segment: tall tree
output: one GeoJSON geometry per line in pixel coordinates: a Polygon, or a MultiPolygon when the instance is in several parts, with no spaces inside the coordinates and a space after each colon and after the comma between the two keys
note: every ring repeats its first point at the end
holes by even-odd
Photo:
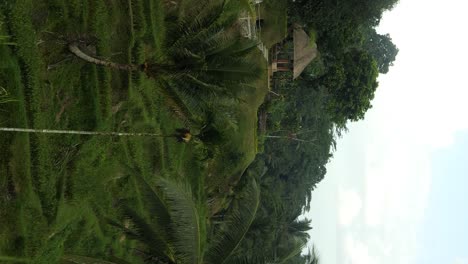
{"type": "Polygon", "coordinates": [[[323,22],[332,23],[332,19],[337,22],[342,21],[361,23],[371,22],[374,26],[378,24],[383,11],[392,9],[398,0],[351,0],[337,1],[315,0],[296,0],[290,2],[289,6],[291,14],[297,16],[302,22],[310,24],[315,24],[319,22],[323,22]],[[318,14],[326,16],[318,16],[318,14]]]}
{"type": "Polygon", "coordinates": [[[135,175],[136,181],[139,187],[143,203],[148,214],[143,216],[129,206],[123,204],[123,214],[133,223],[132,227],[128,227],[114,220],[110,220],[110,223],[118,227],[130,238],[139,242],[139,251],[157,263],[177,264],[214,263],[212,264],[233,263],[230,259],[232,254],[240,244],[254,219],[259,205],[260,191],[254,179],[250,180],[240,192],[238,199],[235,199],[225,216],[225,221],[213,228],[209,235],[207,231],[209,227],[207,221],[205,203],[193,195],[189,186],[166,179],[158,179],[154,188],[141,175],[135,175]]]}
{"type": "Polygon", "coordinates": [[[378,85],[377,79],[378,73],[377,64],[374,58],[368,53],[364,51],[355,49],[345,54],[343,59],[331,68],[329,73],[323,77],[322,82],[328,89],[330,94],[328,109],[334,122],[340,126],[344,126],[348,120],[356,121],[364,118],[366,111],[372,107],[371,101],[374,97],[375,91],[378,85]]]}
{"type": "Polygon", "coordinates": [[[368,34],[364,43],[363,48],[371,54],[376,61],[379,72],[384,74],[388,72],[391,65],[392,67],[394,62],[399,51],[399,50],[393,42],[389,34],[383,34],[385,35],[378,34],[373,27],[368,34]]]}

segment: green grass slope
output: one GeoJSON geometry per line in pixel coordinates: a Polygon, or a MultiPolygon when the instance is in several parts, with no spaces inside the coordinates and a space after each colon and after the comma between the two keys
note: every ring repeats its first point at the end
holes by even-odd
{"type": "Polygon", "coordinates": [[[259,9],[260,17],[265,20],[261,28],[261,39],[264,44],[267,48],[271,48],[275,44],[283,40],[287,35],[287,0],[266,0],[261,3],[259,9]]]}
{"type": "MultiPolygon", "coordinates": [[[[198,198],[206,196],[208,181],[227,184],[247,167],[256,154],[256,111],[266,92],[266,76],[254,86],[265,88],[246,93],[238,108],[238,130],[229,135],[229,152],[243,153],[243,158],[235,163],[229,171],[221,171],[222,157],[212,163],[217,170],[217,181],[202,177],[204,168],[196,157],[197,145],[176,143],[172,138],[123,138],[70,135],[41,135],[0,132],[0,256],[15,256],[33,259],[35,263],[54,263],[65,253],[70,253],[107,258],[115,256],[138,262],[130,252],[133,244],[115,229],[105,224],[104,217],[116,217],[116,198],[131,198],[138,193],[129,168],[140,173],[151,182],[152,177],[182,177],[191,183],[198,198]]],[[[14,101],[0,104],[0,126],[101,131],[146,132],[169,134],[182,125],[164,106],[164,99],[159,92],[158,84],[139,73],[127,73],[87,64],[70,55],[66,49],[66,41],[73,39],[90,39],[93,43],[91,50],[101,57],[124,63],[142,63],[147,57],[164,55],[162,44],[165,35],[163,5],[161,1],[145,0],[97,1],[93,0],[5,0],[0,2],[0,36],[10,36],[15,45],[0,45],[0,86],[6,90],[14,101]]],[[[134,208],[141,209],[141,205],[137,200],[134,208]]]]}

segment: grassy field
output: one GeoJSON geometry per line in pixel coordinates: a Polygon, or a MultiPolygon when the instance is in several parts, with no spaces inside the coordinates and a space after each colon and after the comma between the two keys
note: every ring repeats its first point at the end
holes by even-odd
{"type": "MultiPolygon", "coordinates": [[[[230,130],[230,133],[226,135],[228,142],[223,146],[217,158],[208,169],[207,189],[209,194],[217,198],[212,210],[217,211],[225,206],[226,194],[232,193],[234,188],[243,175],[248,166],[253,162],[258,151],[257,129],[258,125],[257,110],[264,101],[265,96],[268,92],[267,72],[266,69],[261,78],[256,82],[247,87],[240,97],[241,100],[235,109],[237,123],[235,128],[230,130]]],[[[262,53],[258,50],[252,55],[255,59],[264,60],[262,53]]]]}
{"type": "Polygon", "coordinates": [[[275,44],[281,41],[286,37],[287,33],[287,1],[283,0],[264,0],[260,5],[260,16],[264,19],[264,23],[261,29],[261,39],[264,44],[267,48],[271,48],[275,44]]]}
{"type": "MultiPolygon", "coordinates": [[[[243,156],[228,170],[217,169],[226,157],[222,156],[211,165],[218,180],[205,179],[206,166],[197,159],[197,146],[181,144],[170,138],[124,138],[69,135],[38,135],[0,132],[0,255],[33,258],[35,263],[55,263],[64,252],[99,257],[119,256],[131,260],[135,257],[129,253],[133,245],[115,229],[103,223],[104,217],[116,217],[116,200],[136,196],[135,182],[131,175],[137,171],[150,181],[155,177],[183,177],[190,182],[199,197],[208,196],[205,180],[225,184],[240,174],[256,155],[256,111],[265,93],[265,78],[254,86],[263,88],[245,94],[243,103],[239,104],[238,129],[227,136],[231,139],[227,146],[243,156]]],[[[10,36],[15,45],[0,45],[0,84],[15,101],[0,104],[0,127],[25,127],[47,129],[67,129],[101,131],[148,132],[170,134],[175,128],[183,126],[164,106],[164,100],[158,91],[158,84],[139,73],[127,73],[87,64],[71,56],[66,49],[66,40],[93,37],[96,55],[124,63],[141,63],[150,56],[164,56],[164,48],[161,44],[165,35],[163,24],[164,8],[160,1],[140,0],[101,1],[89,0],[5,0],[0,3],[0,36],[10,36]]],[[[134,207],[142,208],[138,201],[134,207]]]]}

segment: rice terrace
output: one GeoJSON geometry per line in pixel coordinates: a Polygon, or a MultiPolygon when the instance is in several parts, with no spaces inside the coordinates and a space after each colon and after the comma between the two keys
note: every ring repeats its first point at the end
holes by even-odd
{"type": "Polygon", "coordinates": [[[317,252],[309,242],[313,220],[302,216],[309,210],[313,191],[326,174],[326,167],[336,147],[335,139],[346,131],[347,122],[360,120],[371,106],[379,73],[387,73],[398,52],[389,35],[380,35],[375,30],[383,11],[394,7],[396,0],[348,0],[338,3],[322,0],[1,0],[0,5],[0,263],[117,263],[200,264],[275,263],[305,264],[320,263],[317,252]]]}

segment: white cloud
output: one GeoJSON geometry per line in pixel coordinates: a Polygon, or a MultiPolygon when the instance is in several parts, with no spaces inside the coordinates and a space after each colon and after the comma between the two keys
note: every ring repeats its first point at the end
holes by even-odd
{"type": "Polygon", "coordinates": [[[380,98],[376,98],[374,105],[385,105],[389,106],[379,114],[386,114],[380,117],[390,118],[390,126],[398,126],[409,138],[413,139],[415,144],[431,148],[438,148],[445,147],[453,143],[455,131],[468,130],[468,123],[463,121],[468,111],[468,105],[465,100],[468,96],[466,68],[468,53],[464,52],[468,43],[468,35],[462,33],[468,19],[462,11],[468,9],[468,2],[460,0],[448,0],[442,5],[432,0],[402,0],[396,9],[386,15],[382,21],[380,28],[382,32],[390,32],[400,51],[394,66],[387,76],[381,76],[380,98]]]}
{"type": "Polygon", "coordinates": [[[345,238],[344,242],[345,246],[345,251],[348,258],[343,262],[346,264],[373,264],[377,263],[375,257],[371,256],[370,250],[368,245],[358,240],[356,240],[352,236],[348,234],[345,238]]]}
{"type": "Polygon", "coordinates": [[[457,257],[453,262],[453,264],[468,264],[468,260],[467,258],[463,258],[457,257]]]}
{"type": "Polygon", "coordinates": [[[338,194],[339,212],[339,224],[342,226],[349,226],[353,221],[360,211],[362,206],[362,202],[360,197],[356,191],[352,190],[339,190],[338,194]]]}
{"type": "MultiPolygon", "coordinates": [[[[349,133],[338,141],[338,151],[329,166],[325,181],[333,181],[338,191],[337,195],[338,229],[337,238],[339,251],[336,262],[330,262],[326,255],[322,254],[323,263],[337,263],[414,264],[421,238],[418,233],[428,204],[431,187],[431,160],[433,153],[453,144],[457,132],[468,130],[466,119],[468,115],[468,77],[466,64],[468,53],[464,51],[468,45],[468,35],[463,33],[468,22],[468,17],[464,13],[468,8],[468,2],[463,0],[448,0],[442,5],[436,0],[401,0],[396,9],[384,16],[380,30],[391,34],[400,51],[394,66],[388,74],[379,77],[380,86],[373,102],[374,108],[367,113],[364,121],[352,124],[349,133]]],[[[459,258],[453,260],[452,264],[468,264],[468,259],[459,258]]],[[[315,239],[320,244],[321,240],[315,239]]]]}
{"type": "Polygon", "coordinates": [[[365,197],[364,216],[366,225],[373,227],[381,225],[389,221],[388,217],[397,216],[401,219],[408,218],[414,218],[409,220],[416,220],[421,218],[426,207],[431,185],[430,164],[429,162],[430,156],[422,150],[412,148],[404,144],[396,143],[390,145],[383,149],[375,149],[373,144],[367,147],[367,158],[365,163],[364,188],[365,197]]]}

